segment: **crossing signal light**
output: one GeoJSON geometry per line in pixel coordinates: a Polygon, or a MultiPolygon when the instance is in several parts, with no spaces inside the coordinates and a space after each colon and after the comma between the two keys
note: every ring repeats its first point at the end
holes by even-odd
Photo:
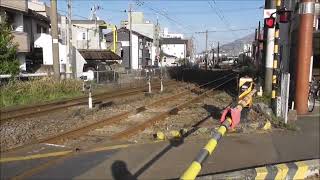
{"type": "Polygon", "coordinates": [[[284,12],[280,14],[280,23],[288,23],[290,19],[291,15],[291,11],[284,11],[284,12]]]}
{"type": "Polygon", "coordinates": [[[275,24],[275,18],[271,17],[265,19],[265,23],[268,28],[274,28],[275,24]]]}

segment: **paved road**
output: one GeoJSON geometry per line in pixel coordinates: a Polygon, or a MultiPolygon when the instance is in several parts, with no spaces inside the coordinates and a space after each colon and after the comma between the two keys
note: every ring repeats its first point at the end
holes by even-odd
{"type": "MultiPolygon", "coordinates": [[[[46,178],[105,179],[165,179],[178,178],[181,174],[188,166],[202,146],[206,143],[206,139],[195,140],[190,139],[180,144],[164,142],[132,146],[123,149],[84,154],[80,156],[74,156],[64,159],[33,175],[29,176],[30,179],[39,178],[46,178]]],[[[320,139],[319,134],[320,124],[319,116],[299,117],[297,124],[301,131],[287,131],[262,134],[248,134],[240,136],[227,136],[222,139],[213,155],[206,161],[201,172],[202,175],[241,169],[250,167],[283,162],[320,158],[320,139]]],[[[45,158],[47,159],[22,161],[1,164],[1,177],[11,177],[20,173],[28,168],[36,167],[48,161],[53,158],[45,158]]]]}

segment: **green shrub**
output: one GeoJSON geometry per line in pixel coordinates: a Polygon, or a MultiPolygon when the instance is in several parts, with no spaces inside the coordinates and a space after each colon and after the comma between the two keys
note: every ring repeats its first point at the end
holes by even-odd
{"type": "Polygon", "coordinates": [[[8,25],[4,23],[1,22],[0,25],[0,74],[10,74],[14,75],[19,73],[19,61],[18,61],[16,56],[18,44],[17,44],[13,42],[13,38],[14,38],[8,25]]]}
{"type": "Polygon", "coordinates": [[[54,100],[69,98],[81,95],[82,93],[81,88],[82,90],[82,82],[80,81],[70,79],[58,81],[51,78],[40,78],[42,79],[37,78],[29,81],[22,81],[14,80],[10,81],[7,85],[1,87],[1,107],[16,105],[30,104],[39,103],[47,101],[54,100]]]}

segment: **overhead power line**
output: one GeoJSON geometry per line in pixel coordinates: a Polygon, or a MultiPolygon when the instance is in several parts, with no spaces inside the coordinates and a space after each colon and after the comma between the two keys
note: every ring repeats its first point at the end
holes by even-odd
{"type": "MultiPolygon", "coordinates": [[[[211,8],[212,10],[213,8],[213,10],[221,21],[221,22],[225,24],[226,27],[230,30],[231,30],[231,26],[229,22],[225,17],[223,14],[223,13],[219,7],[217,5],[216,1],[214,0],[210,1],[208,1],[208,3],[211,8]]],[[[237,38],[237,35],[232,31],[230,31],[235,38],[237,38]]]]}
{"type": "Polygon", "coordinates": [[[192,28],[189,27],[184,25],[184,24],[176,20],[176,17],[175,19],[170,17],[166,12],[156,9],[148,5],[144,2],[139,0],[136,0],[136,4],[141,7],[142,6],[143,6],[156,13],[156,14],[160,15],[164,17],[168,20],[172,22],[185,29],[187,29],[192,32],[193,31],[192,28]]]}
{"type": "MultiPolygon", "coordinates": [[[[242,29],[234,29],[220,30],[208,30],[207,32],[210,33],[226,32],[230,32],[241,31],[253,30],[255,28],[244,28],[242,29]]],[[[193,32],[197,34],[206,33],[206,32],[207,31],[203,31],[199,32],[193,32]]]]}

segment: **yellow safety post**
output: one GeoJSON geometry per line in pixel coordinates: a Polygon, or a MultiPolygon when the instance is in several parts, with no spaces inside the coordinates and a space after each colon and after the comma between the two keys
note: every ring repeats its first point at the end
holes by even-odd
{"type": "MultiPolygon", "coordinates": [[[[226,119],[218,129],[216,132],[214,132],[212,136],[208,142],[200,151],[190,166],[184,172],[180,179],[185,180],[194,180],[201,170],[201,166],[204,161],[212,154],[216,147],[220,139],[224,136],[227,131],[227,130],[231,125],[232,120],[231,117],[227,117],[226,119]]],[[[235,108],[241,111],[243,107],[247,106],[251,101],[252,103],[252,96],[255,94],[256,90],[254,89],[250,92],[238,102],[238,104],[235,108]]]]}
{"type": "Polygon", "coordinates": [[[115,48],[116,34],[115,28],[113,25],[112,29],[113,33],[113,47],[112,52],[114,52],[115,53],[116,46],[115,48]]]}

